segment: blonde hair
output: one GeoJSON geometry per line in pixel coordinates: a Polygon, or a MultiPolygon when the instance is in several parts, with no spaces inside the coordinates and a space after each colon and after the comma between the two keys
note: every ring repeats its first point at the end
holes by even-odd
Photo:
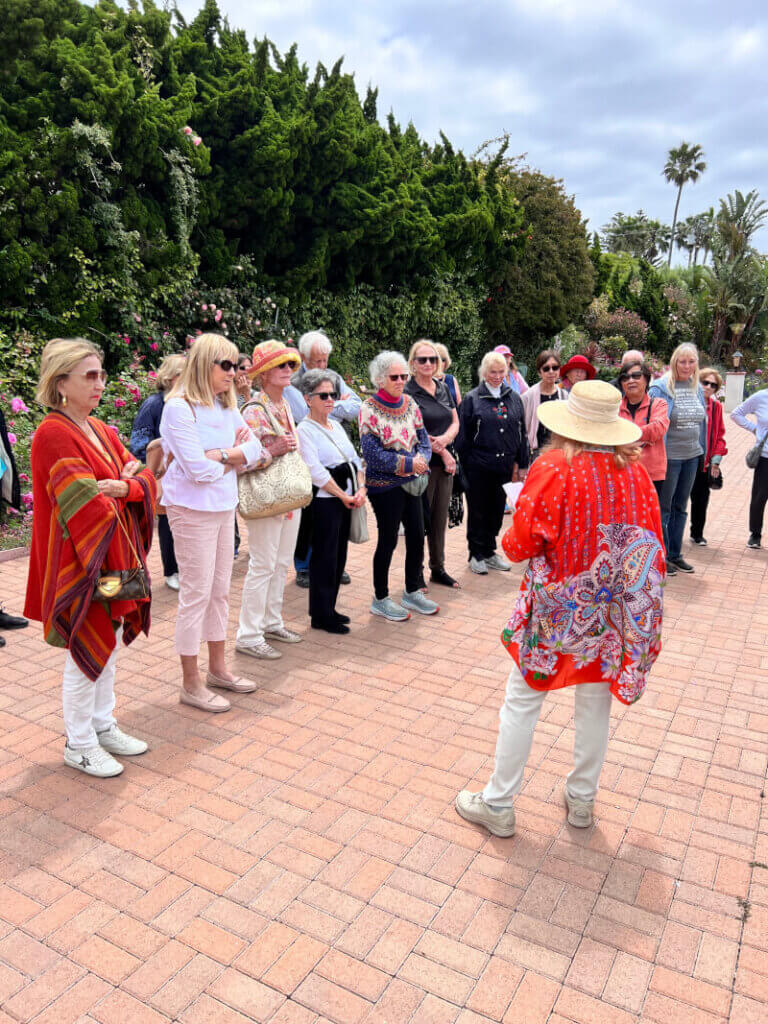
{"type": "Polygon", "coordinates": [[[425,346],[431,348],[438,361],[435,367],[435,374],[441,369],[440,358],[440,354],[434,342],[429,339],[423,338],[413,343],[409,352],[408,359],[408,367],[412,377],[414,374],[414,362],[416,353],[420,347],[425,346]]]}
{"type": "Polygon", "coordinates": [[[484,355],[478,371],[478,375],[481,381],[484,381],[487,373],[494,362],[500,363],[506,375],[508,367],[504,355],[495,351],[491,351],[484,355]]]}
{"type": "Polygon", "coordinates": [[[235,409],[237,405],[234,379],[229,390],[219,395],[214,395],[211,380],[214,361],[228,359],[236,365],[238,358],[238,348],[226,338],[217,334],[207,333],[199,336],[192,346],[185,360],[183,372],[167,396],[166,400],[183,395],[190,403],[213,407],[217,400],[226,409],[235,409]]]}
{"type": "MultiPolygon", "coordinates": [[[[574,457],[590,447],[586,444],[554,434],[552,434],[545,450],[563,450],[568,466],[570,466],[574,457]]],[[[639,461],[640,457],[640,449],[637,444],[631,445],[600,445],[601,448],[609,447],[613,449],[614,463],[618,469],[622,469],[632,463],[639,461]]]]}
{"type": "Polygon", "coordinates": [[[162,392],[167,390],[175,379],[182,374],[186,363],[186,357],[182,354],[172,354],[165,357],[162,361],[156,372],[155,386],[157,391],[162,392]]]}
{"type": "Polygon", "coordinates": [[[441,374],[449,370],[452,364],[451,358],[447,348],[443,343],[435,343],[434,347],[438,355],[445,364],[439,372],[441,374]]]}
{"type": "Polygon", "coordinates": [[[57,409],[61,403],[61,396],[57,387],[59,380],[69,375],[83,359],[95,356],[103,363],[103,351],[85,338],[77,337],[68,339],[54,338],[46,344],[41,355],[40,376],[36,393],[36,402],[49,409],[57,409]]]}
{"type": "Polygon", "coordinates": [[[698,350],[694,344],[689,342],[684,342],[677,346],[671,355],[669,364],[670,368],[668,377],[669,381],[668,388],[673,397],[675,393],[675,386],[677,382],[677,365],[681,356],[687,352],[693,355],[696,361],[696,367],[691,380],[693,392],[697,392],[699,387],[699,379],[700,373],[698,365],[698,361],[699,355],[698,350]]]}
{"type": "Polygon", "coordinates": [[[704,377],[714,377],[718,383],[718,388],[723,387],[723,379],[720,373],[713,367],[707,366],[708,367],[699,368],[698,373],[699,382],[704,377]]]}

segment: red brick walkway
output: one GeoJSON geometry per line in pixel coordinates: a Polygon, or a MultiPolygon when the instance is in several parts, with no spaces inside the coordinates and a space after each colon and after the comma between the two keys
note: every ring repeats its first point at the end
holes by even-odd
{"type": "MultiPolygon", "coordinates": [[[[712,497],[708,548],[689,553],[698,573],[670,581],[666,594],[665,645],[646,697],[632,709],[617,705],[594,829],[584,833],[565,826],[561,790],[572,746],[572,696],[562,692],[547,700],[518,809],[519,835],[497,840],[455,817],[455,791],[486,781],[494,747],[498,709],[509,661],[498,640],[520,573],[479,578],[466,573],[461,535],[451,531],[449,569],[462,571],[464,592],[444,595],[440,618],[394,625],[369,617],[371,545],[353,550],[342,605],[353,617],[353,634],[343,639],[313,633],[268,667],[238,656],[237,667],[261,680],[259,692],[237,698],[231,714],[212,717],[178,706],[178,666],[172,648],[175,596],[159,588],[151,641],[139,640],[119,662],[119,714],[122,725],[151,741],[151,750],[115,780],[94,781],[63,767],[59,685],[62,655],[41,643],[39,626],[7,636],[0,671],[0,1022],[135,1024],[176,1020],[188,1024],[409,1022],[521,1022],[764,1024],[768,1017],[768,814],[764,797],[768,754],[768,553],[745,550],[749,474],[742,461],[748,438],[729,426],[732,454],[725,462],[726,489],[712,497]]],[[[2,598],[12,610],[21,607],[27,562],[0,565],[2,598]]],[[[288,585],[287,621],[304,628],[306,594],[288,585]]],[[[245,567],[242,555],[235,568],[231,619],[236,616],[245,567]]]]}

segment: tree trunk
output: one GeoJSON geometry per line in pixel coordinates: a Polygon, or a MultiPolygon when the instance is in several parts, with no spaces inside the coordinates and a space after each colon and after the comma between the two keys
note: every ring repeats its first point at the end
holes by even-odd
{"type": "Polygon", "coordinates": [[[674,246],[675,231],[683,183],[681,182],[678,191],[671,230],[671,235],[668,260],[668,268],[671,268],[671,262],[674,246]]]}

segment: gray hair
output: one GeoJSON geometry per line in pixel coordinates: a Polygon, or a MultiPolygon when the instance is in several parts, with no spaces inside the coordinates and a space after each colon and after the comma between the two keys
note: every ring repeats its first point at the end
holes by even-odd
{"type": "Polygon", "coordinates": [[[332,344],[324,332],[317,330],[304,333],[300,338],[298,342],[298,349],[305,363],[311,358],[312,351],[316,348],[320,350],[324,356],[328,356],[332,350],[332,344]]]}
{"type": "Polygon", "coordinates": [[[503,354],[494,351],[490,351],[484,355],[478,370],[478,376],[481,381],[485,381],[487,373],[490,369],[492,364],[496,363],[503,366],[505,373],[507,369],[506,361],[503,354]]]}
{"type": "Polygon", "coordinates": [[[383,386],[389,371],[394,364],[401,364],[405,369],[408,374],[408,365],[406,359],[401,353],[389,350],[385,350],[377,355],[369,365],[369,375],[373,385],[378,388],[383,386]]]}
{"type": "Polygon", "coordinates": [[[335,397],[338,397],[337,380],[335,372],[327,370],[317,369],[308,370],[297,380],[296,385],[305,397],[310,394],[324,381],[328,381],[330,384],[335,397]]]}

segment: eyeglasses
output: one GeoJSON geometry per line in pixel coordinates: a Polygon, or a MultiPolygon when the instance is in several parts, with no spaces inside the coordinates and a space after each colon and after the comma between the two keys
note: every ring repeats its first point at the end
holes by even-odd
{"type": "Polygon", "coordinates": [[[432,364],[437,365],[440,359],[436,356],[417,356],[413,361],[419,364],[432,364]]]}
{"type": "Polygon", "coordinates": [[[322,401],[335,400],[336,396],[334,392],[328,392],[324,391],[322,392],[313,392],[312,395],[313,398],[317,397],[321,399],[322,401]]]}
{"type": "Polygon", "coordinates": [[[235,370],[237,370],[237,364],[233,361],[226,359],[221,360],[213,360],[214,365],[218,365],[225,373],[235,370]]]}
{"type": "Polygon", "coordinates": [[[701,383],[703,387],[707,387],[715,389],[719,388],[718,382],[714,381],[702,381],[701,383]]]}
{"type": "Polygon", "coordinates": [[[545,366],[541,367],[541,372],[556,372],[560,370],[560,365],[558,364],[545,366]]]}
{"type": "Polygon", "coordinates": [[[294,364],[292,360],[286,360],[276,365],[278,366],[274,367],[279,368],[289,367],[293,368],[294,364]]]}
{"type": "Polygon", "coordinates": [[[630,373],[626,374],[621,378],[625,381],[631,380],[633,381],[642,379],[644,375],[640,372],[635,373],[630,373]]]}
{"type": "Polygon", "coordinates": [[[79,376],[84,378],[88,383],[93,384],[99,381],[103,384],[105,384],[108,378],[106,371],[102,370],[99,371],[93,370],[79,373],[71,373],[67,376],[79,376]]]}
{"type": "Polygon", "coordinates": [[[407,381],[409,375],[404,373],[402,374],[394,374],[388,375],[388,379],[392,381],[407,381]]]}

